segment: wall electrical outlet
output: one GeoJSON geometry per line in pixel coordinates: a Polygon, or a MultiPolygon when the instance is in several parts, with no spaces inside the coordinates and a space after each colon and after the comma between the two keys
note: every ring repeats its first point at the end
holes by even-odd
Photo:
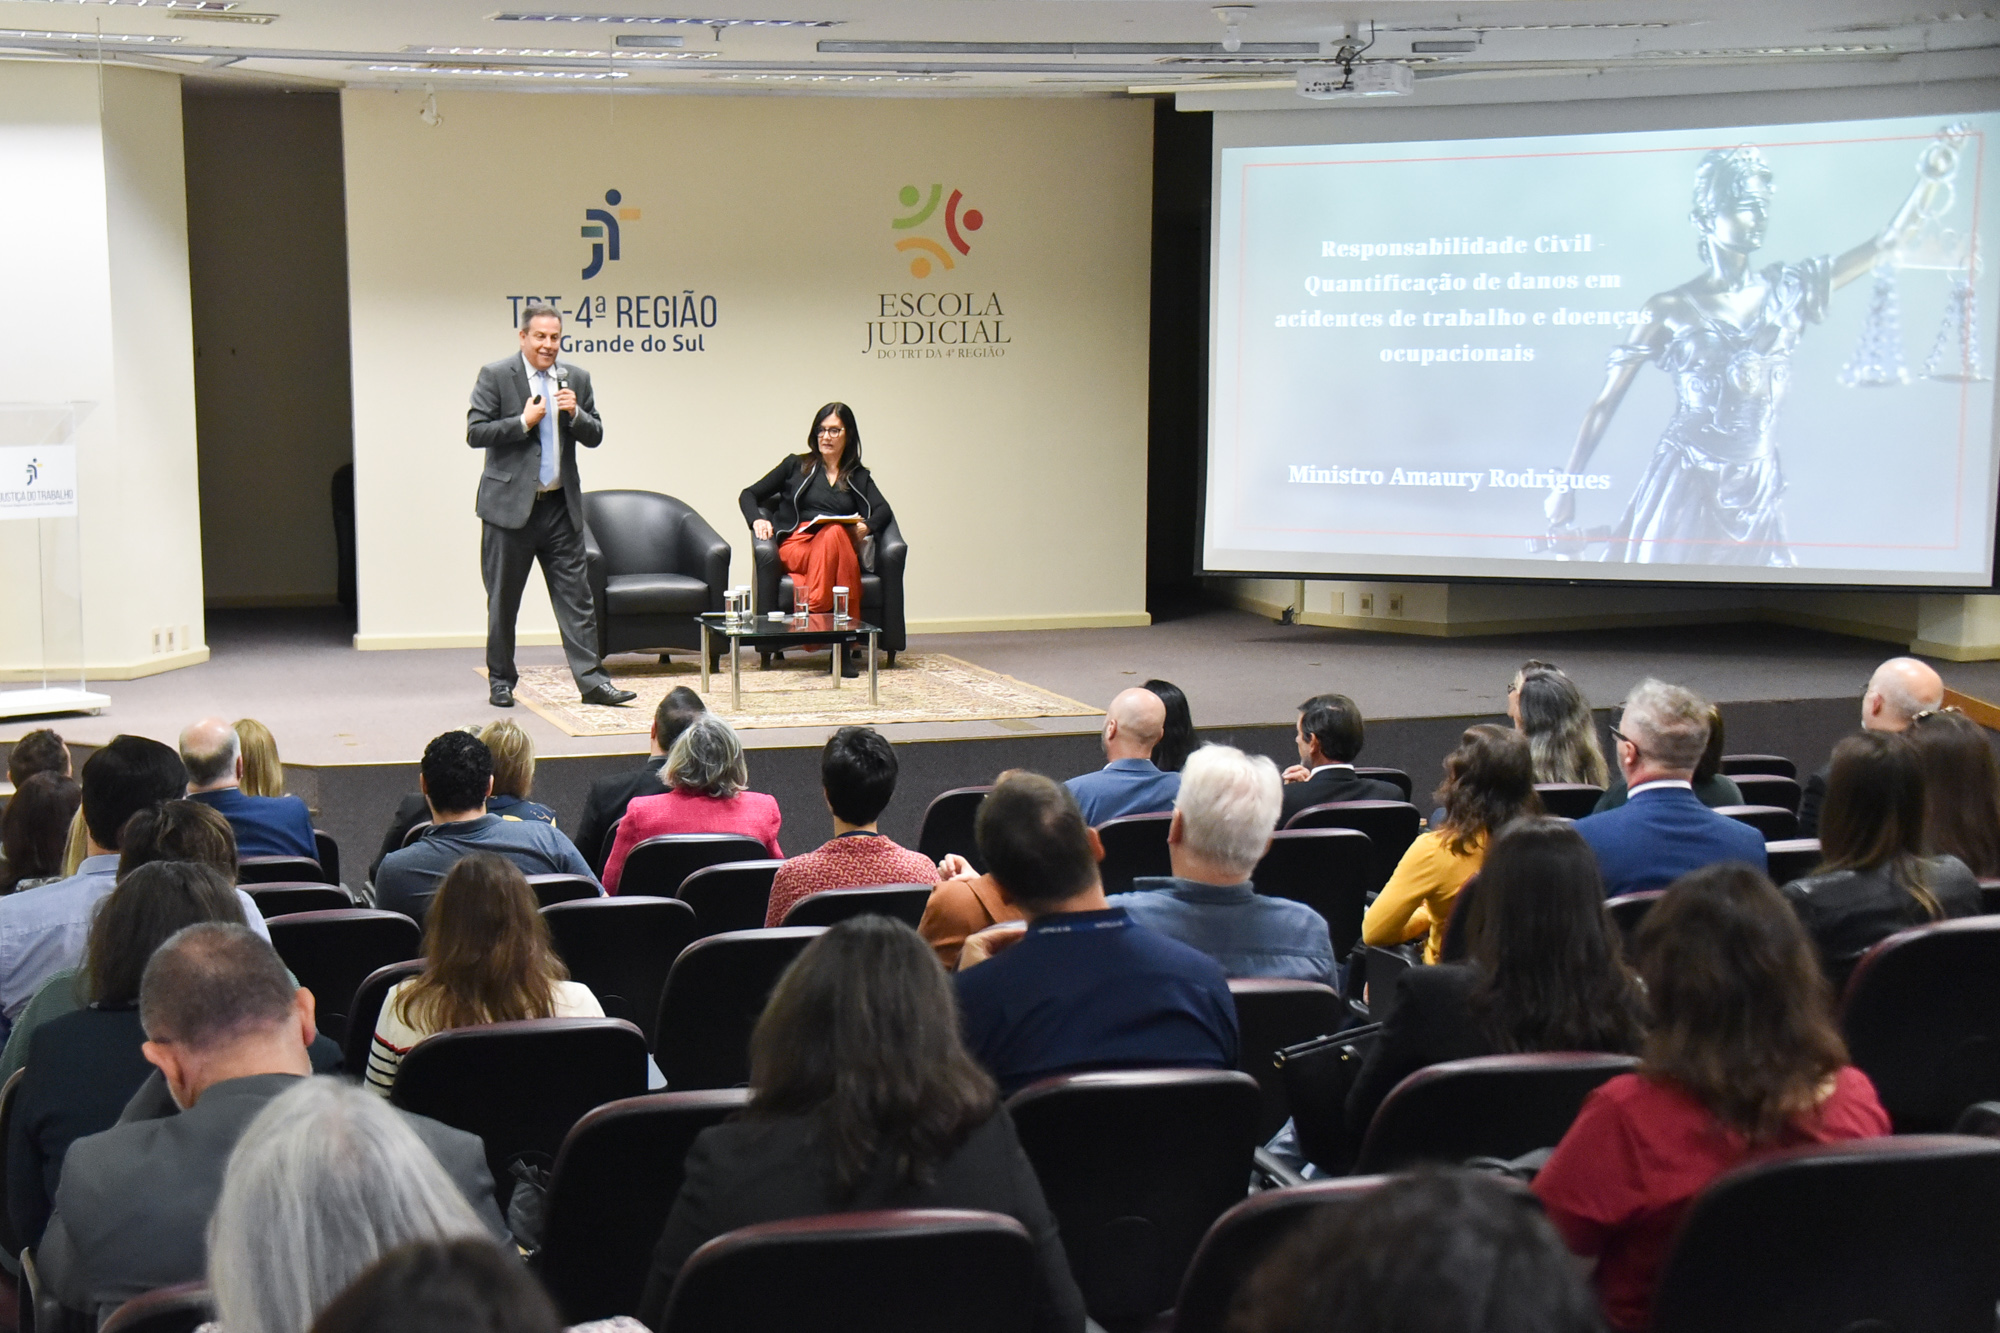
{"type": "Polygon", "coordinates": [[[1388,615],[1401,617],[1404,613],[1404,597],[1400,594],[1393,594],[1389,597],[1388,606],[1388,615]]]}
{"type": "Polygon", "coordinates": [[[1363,615],[1374,615],[1374,595],[1370,593],[1361,593],[1358,598],[1359,612],[1363,615]]]}

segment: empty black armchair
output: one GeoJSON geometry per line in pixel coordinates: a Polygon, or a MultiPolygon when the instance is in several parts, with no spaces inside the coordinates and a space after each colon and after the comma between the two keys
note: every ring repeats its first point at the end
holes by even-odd
{"type": "MultiPolygon", "coordinates": [[[[888,664],[893,666],[896,653],[904,649],[907,641],[903,582],[908,548],[894,518],[876,534],[876,568],[862,571],[858,616],[865,622],[881,628],[878,645],[887,655],[888,664]]],[[[761,614],[776,610],[791,611],[793,583],[778,554],[778,539],[754,539],[755,607],[761,614]]]]}
{"type": "Polygon", "coordinates": [[[678,499],[663,494],[632,490],[606,490],[584,494],[586,556],[601,656],[624,651],[700,651],[700,637],[695,615],[723,611],[732,548],[698,513],[678,499]]]}

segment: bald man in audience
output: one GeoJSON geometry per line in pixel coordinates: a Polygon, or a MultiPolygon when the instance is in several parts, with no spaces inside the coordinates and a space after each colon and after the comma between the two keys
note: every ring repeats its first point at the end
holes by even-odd
{"type": "Polygon", "coordinates": [[[1158,696],[1142,687],[1123,690],[1111,702],[1101,739],[1108,762],[1102,770],[1070,779],[1066,784],[1091,828],[1118,816],[1170,812],[1179,789],[1180,774],[1160,771],[1150,758],[1165,729],[1165,706],[1158,696]]]}
{"type": "Polygon", "coordinates": [[[208,717],[188,726],[179,737],[179,755],[189,774],[188,798],[212,807],[230,823],[241,857],[292,856],[317,859],[318,853],[310,810],[297,796],[264,797],[247,794],[240,787],[243,768],[240,741],[233,725],[219,717],[208,717]]]}
{"type": "MultiPolygon", "coordinates": [[[[1914,657],[1897,657],[1884,662],[1874,672],[1862,697],[1861,726],[1864,731],[1904,732],[1918,714],[1942,708],[1945,685],[1936,670],[1914,657]]],[[[1817,837],[1821,806],[1824,800],[1830,762],[1811,775],[1804,784],[1799,813],[1800,837],[1817,837]]]]}

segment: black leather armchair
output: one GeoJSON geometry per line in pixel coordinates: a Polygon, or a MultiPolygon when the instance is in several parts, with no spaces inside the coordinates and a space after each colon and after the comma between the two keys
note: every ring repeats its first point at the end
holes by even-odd
{"type": "MultiPolygon", "coordinates": [[[[881,628],[877,646],[886,652],[887,665],[894,666],[896,654],[907,646],[903,583],[908,548],[894,519],[875,535],[877,547],[876,568],[862,573],[858,615],[867,622],[881,628]]],[[[755,609],[760,613],[790,609],[793,596],[792,580],[778,555],[778,540],[754,539],[755,583],[755,609]]]]}
{"type": "Polygon", "coordinates": [[[732,548],[698,513],[673,496],[634,490],[606,490],[584,494],[586,557],[597,628],[599,656],[624,651],[658,651],[663,662],[668,650],[699,652],[700,634],[695,615],[724,610],[732,548]]]}

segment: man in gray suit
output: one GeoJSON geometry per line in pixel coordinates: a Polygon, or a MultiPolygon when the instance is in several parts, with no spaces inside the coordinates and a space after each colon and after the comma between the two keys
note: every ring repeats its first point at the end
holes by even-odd
{"type": "Polygon", "coordinates": [[[467,417],[467,445],[487,452],[475,509],[482,521],[482,573],[488,597],[487,663],[491,704],[510,708],[517,676],[514,654],[517,609],[532,564],[539,557],[572,674],[586,704],[624,705],[637,696],[613,685],[601,664],[586,569],[583,504],[574,446],[596,447],[604,437],[586,370],[556,361],[562,334],[562,315],[550,306],[530,303],[524,307],[519,330],[520,354],[482,366],[473,389],[467,417]]]}
{"type": "MultiPolygon", "coordinates": [[[[70,1148],[37,1259],[44,1281],[64,1307],[103,1316],[126,1300],[164,1286],[202,1279],[206,1265],[206,1237],[230,1153],[262,1107],[312,1072],[306,1051],[315,1034],[313,996],[294,983],[271,946],[240,924],[206,923],[184,928],[159,948],[144,970],[139,998],[145,1058],[160,1071],[134,1097],[113,1129],[79,1139],[70,1148]]],[[[406,1112],[408,1121],[498,1240],[507,1238],[480,1138],[406,1112]]]]}

